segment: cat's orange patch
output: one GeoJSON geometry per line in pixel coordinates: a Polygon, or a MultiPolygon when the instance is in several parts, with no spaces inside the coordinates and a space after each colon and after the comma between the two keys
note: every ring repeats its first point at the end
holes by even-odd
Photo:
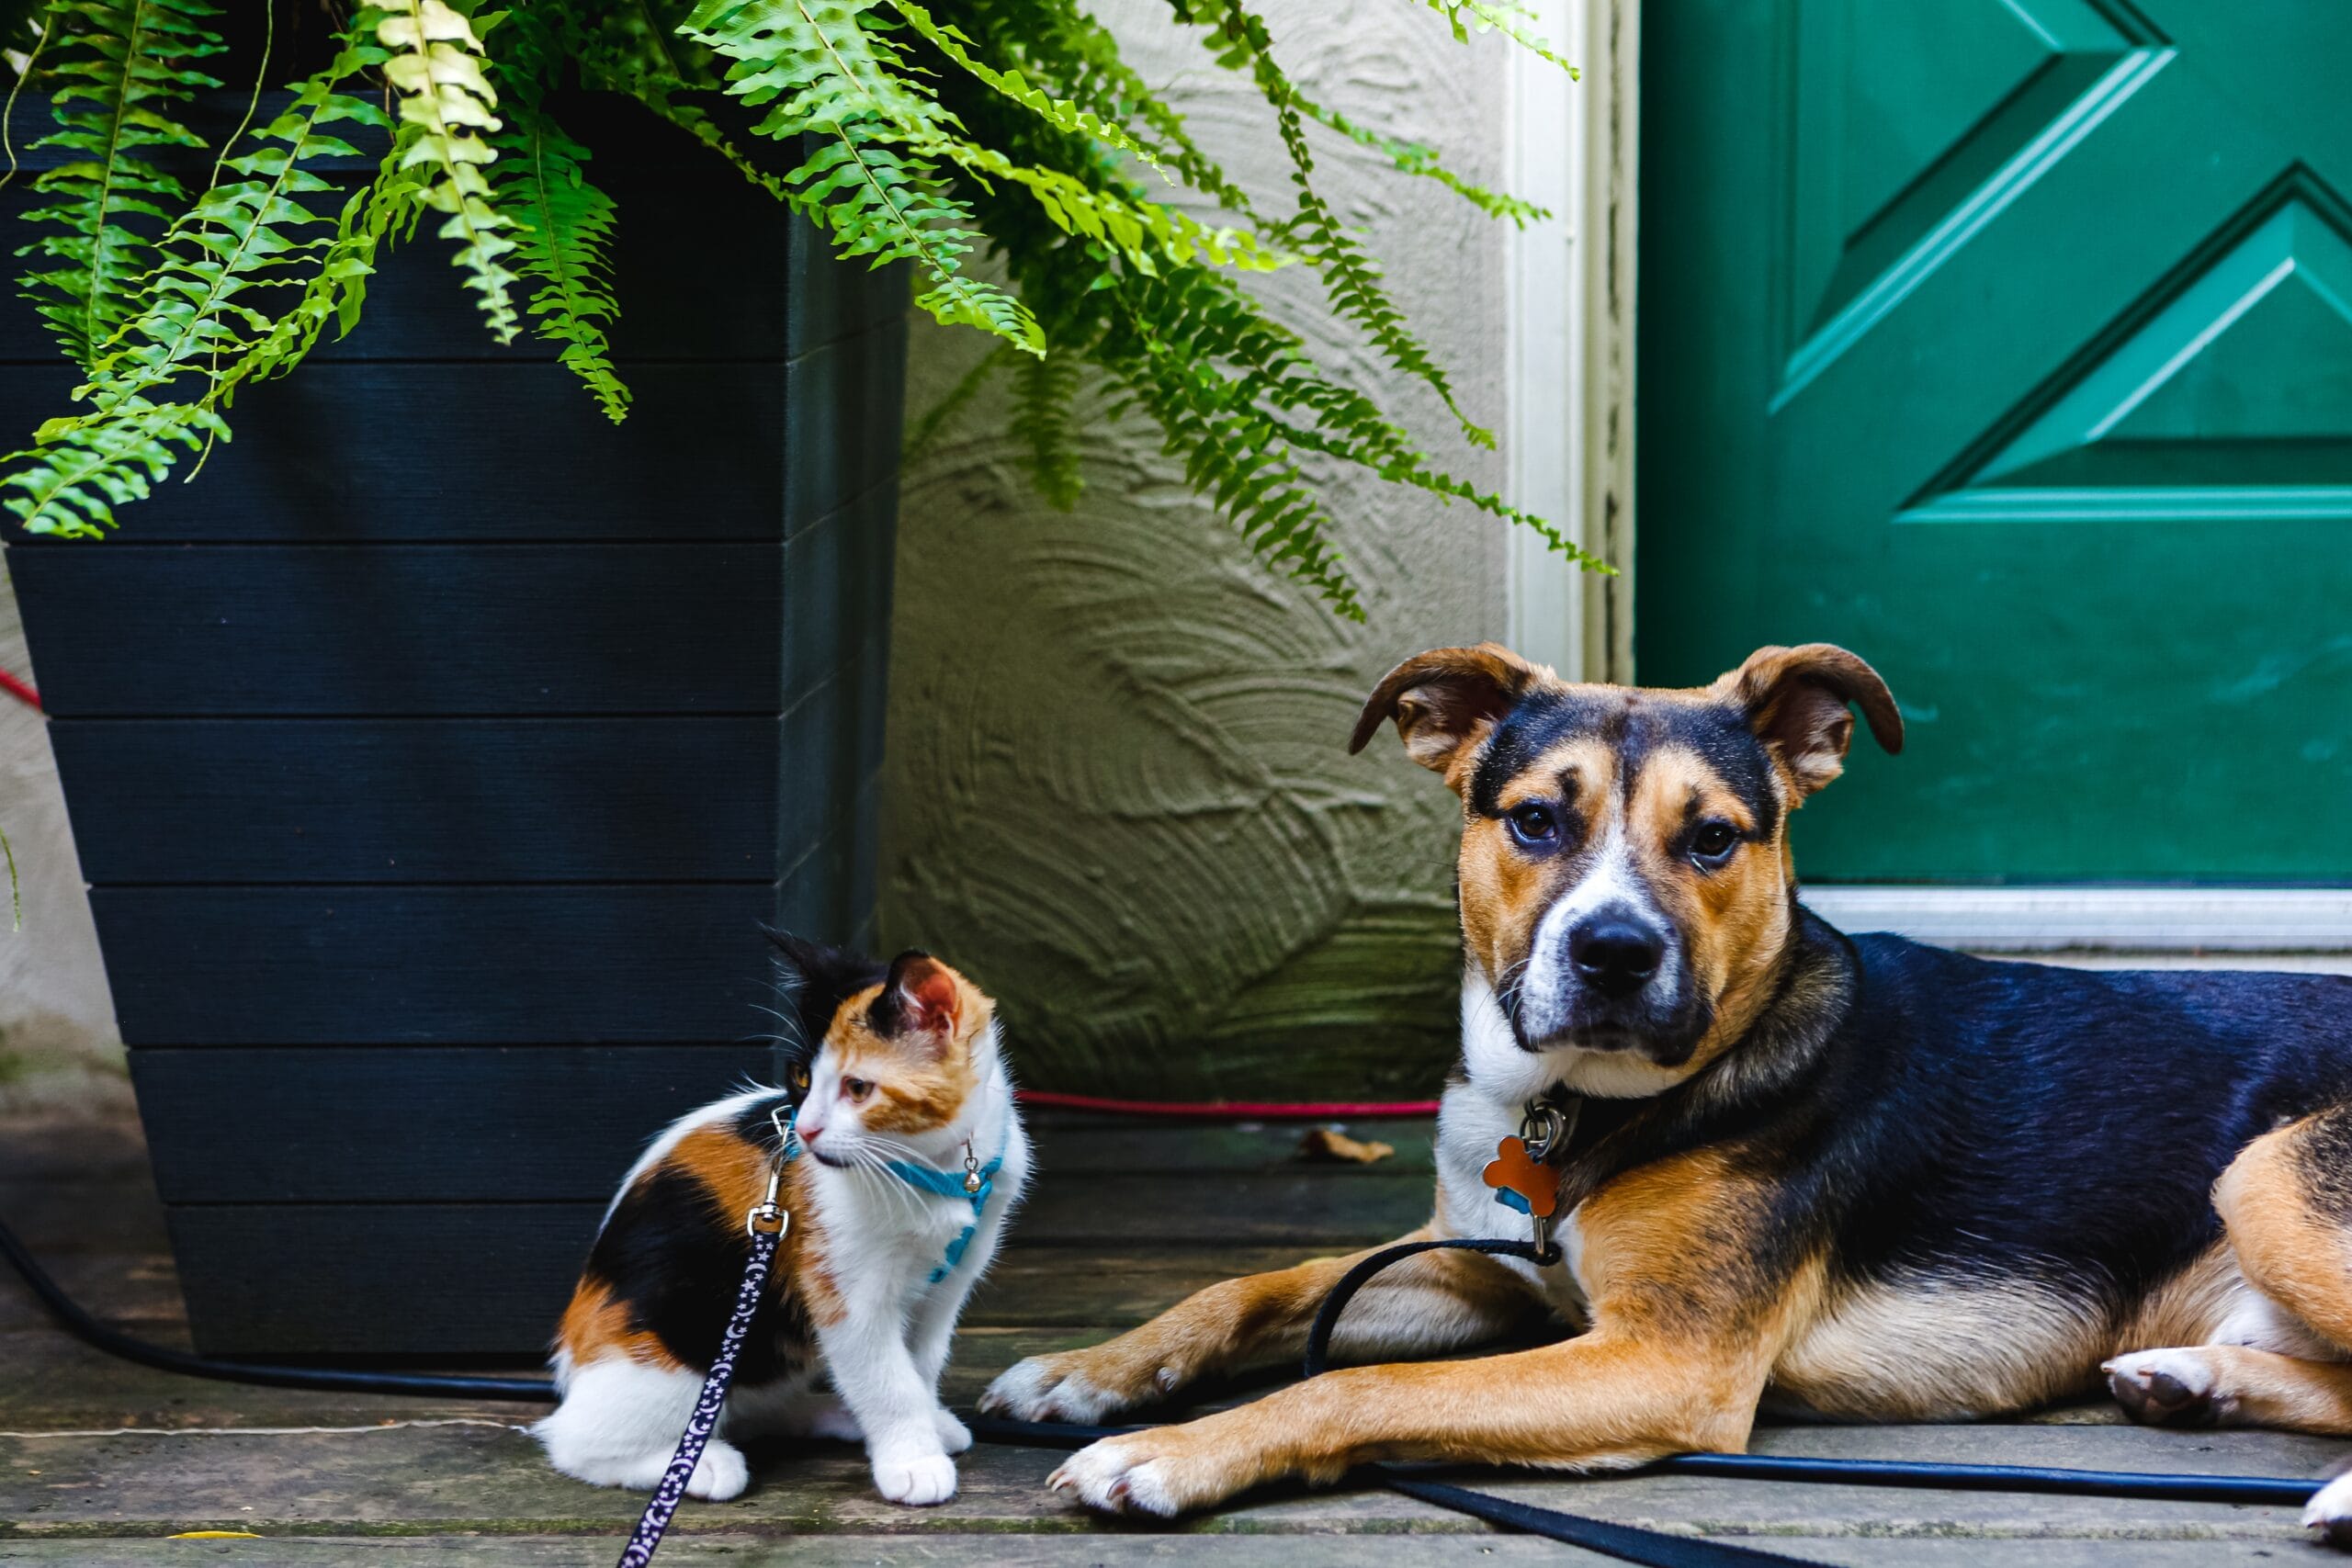
{"type": "Polygon", "coordinates": [[[583,1280],[576,1289],[560,1324],[557,1343],[577,1367],[616,1356],[667,1371],[677,1370],[680,1365],[653,1334],[633,1328],[628,1305],[614,1298],[608,1287],[583,1280]]]}
{"type": "Polygon", "coordinates": [[[971,1046],[991,1020],[993,1003],[957,974],[947,970],[956,987],[959,1004],[955,1031],[950,1039],[935,1042],[919,1034],[893,1040],[876,1033],[868,1022],[872,1007],[882,988],[877,985],[850,998],[839,1010],[826,1043],[835,1053],[842,1076],[865,1078],[875,1083],[875,1097],[860,1113],[864,1128],[880,1134],[915,1134],[944,1126],[958,1115],[979,1081],[971,1046]]]}

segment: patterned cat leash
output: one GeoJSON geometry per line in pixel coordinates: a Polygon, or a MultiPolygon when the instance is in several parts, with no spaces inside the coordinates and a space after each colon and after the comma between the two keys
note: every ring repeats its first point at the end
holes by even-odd
{"type": "Polygon", "coordinates": [[[782,1177],[797,1148],[793,1127],[797,1105],[772,1110],[769,1117],[778,1134],[777,1150],[771,1162],[763,1199],[745,1215],[751,1251],[731,1317],[671,1462],[644,1509],[618,1562],[618,1568],[647,1568],[668,1529],[717,1425],[734,1375],[739,1353],[760,1305],[781,1238],[788,1228],[789,1215],[779,1203],[782,1177]]]}

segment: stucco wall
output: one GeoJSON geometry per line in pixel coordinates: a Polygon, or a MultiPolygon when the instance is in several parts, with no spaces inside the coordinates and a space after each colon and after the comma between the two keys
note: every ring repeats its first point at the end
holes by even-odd
{"type": "MultiPolygon", "coordinates": [[[[1457,953],[1450,891],[1453,798],[1386,739],[1352,759],[1344,743],[1364,694],[1395,660],[1426,646],[1501,635],[1506,615],[1503,528],[1487,518],[1348,471],[1332,471],[1325,490],[1370,619],[1354,626],[1252,561],[1230,527],[1188,494],[1147,423],[1085,420],[1086,496],[1072,513],[1052,511],[1027,486],[998,400],[982,400],[953,424],[903,484],[880,896],[884,934],[964,964],[1004,1005],[1030,1082],[1150,1094],[1433,1092],[1452,1051],[1457,953]]],[[[1288,0],[1266,7],[1281,61],[1310,93],[1352,115],[1442,147],[1464,173],[1492,181],[1498,160],[1506,64],[1501,39],[1458,45],[1427,8],[1288,0]]],[[[1338,138],[1317,137],[1322,187],[1387,263],[1390,286],[1456,380],[1463,406],[1498,430],[1504,421],[1503,230],[1433,182],[1408,179],[1338,138]]],[[[1148,80],[1166,85],[1201,138],[1274,210],[1286,209],[1286,168],[1261,99],[1211,62],[1150,0],[1118,0],[1102,9],[1148,80]]],[[[1314,276],[1294,267],[1263,286],[1323,355],[1406,417],[1431,451],[1486,487],[1499,482],[1499,460],[1466,448],[1432,397],[1383,367],[1326,313],[1314,276]]],[[[910,351],[910,412],[929,407],[987,347],[980,338],[923,323],[910,351]]]]}
{"type": "MultiPolygon", "coordinates": [[[[23,899],[23,930],[10,931],[4,887],[0,887],[0,1112],[32,1108],[104,1112],[128,1104],[130,1091],[99,953],[45,728],[39,713],[0,693],[0,827],[14,851],[23,899]]],[[[31,673],[13,592],[0,587],[0,668],[23,677],[31,673]]]]}

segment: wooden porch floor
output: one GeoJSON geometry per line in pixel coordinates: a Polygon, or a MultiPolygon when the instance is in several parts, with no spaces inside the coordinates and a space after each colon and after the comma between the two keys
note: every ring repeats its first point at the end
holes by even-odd
{"type": "MultiPolygon", "coordinates": [[[[102,1359],[53,1330],[13,1276],[0,1269],[0,1562],[57,1564],[609,1563],[639,1509],[639,1497],[574,1483],[550,1471],[517,1424],[537,1414],[510,1405],[304,1393],[181,1379],[102,1359]],[[255,1539],[167,1540],[198,1529],[250,1531],[255,1539]]],[[[1215,1279],[1400,1233],[1424,1214],[1430,1177],[1427,1126],[1383,1127],[1397,1156],[1372,1168],[1302,1166],[1295,1129],[1170,1128],[1058,1120],[1039,1127],[1042,1183],[995,1274],[969,1312],[950,1376],[952,1403],[967,1404],[994,1372],[1027,1352],[1095,1342],[1215,1279]]],[[[688,1504],[660,1561],[750,1565],[1187,1563],[1313,1568],[1379,1556],[1422,1564],[1603,1562],[1364,1487],[1261,1496],[1172,1531],[1098,1523],[1043,1489],[1054,1454],[984,1445],[962,1461],[962,1495],[937,1510],[897,1509],[873,1497],[860,1456],[843,1447],[783,1447],[755,1454],[754,1489],[733,1504],[688,1504]]],[[[1951,1565],[2004,1562],[2091,1568],[2336,1561],[2307,1543],[2288,1509],[1654,1478],[1497,1482],[1491,1489],[1608,1518],[1736,1539],[1825,1563],[1951,1565]]],[[[0,1208],[77,1296],[113,1320],[165,1342],[187,1342],[175,1284],[136,1127],[0,1122],[0,1208]]],[[[2267,1433],[2174,1434],[2131,1427],[2105,1406],[2083,1406],[2016,1426],[1862,1427],[1768,1427],[1758,1451],[2297,1475],[2314,1473],[2345,1445],[2267,1433]]]]}

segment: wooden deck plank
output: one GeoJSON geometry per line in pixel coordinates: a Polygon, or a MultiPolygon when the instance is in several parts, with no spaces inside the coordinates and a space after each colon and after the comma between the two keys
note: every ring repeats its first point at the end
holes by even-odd
{"type": "MultiPolygon", "coordinates": [[[[44,1325],[20,1285],[0,1274],[0,1564],[353,1564],[406,1550],[483,1563],[605,1563],[639,1503],[635,1495],[582,1487],[551,1472],[521,1428],[536,1407],[259,1389],[157,1373],[96,1355],[44,1325]],[[255,1529],[263,1540],[165,1541],[160,1536],[192,1527],[255,1529]]],[[[1409,1226],[1427,1200],[1408,1136],[1395,1161],[1363,1170],[1294,1165],[1295,1128],[1134,1128],[1045,1119],[1039,1198],[967,1318],[946,1383],[950,1401],[967,1405],[991,1375],[1021,1356],[1100,1340],[1200,1285],[1338,1247],[1334,1224],[1409,1226]],[[1255,1240],[1218,1205],[1258,1205],[1300,1240],[1255,1240]]],[[[1377,1490],[1267,1494],[1172,1533],[1099,1524],[1042,1489],[1055,1453],[984,1446],[967,1461],[965,1495],[943,1510],[897,1510],[873,1497],[861,1459],[848,1448],[778,1444],[755,1451],[756,1488],[736,1504],[689,1506],[663,1561],[809,1565],[969,1563],[1063,1568],[1117,1562],[1312,1568],[1363,1562],[1379,1537],[1411,1532],[1414,1562],[1600,1562],[1567,1549],[1508,1536],[1377,1490]]],[[[2291,1510],[1647,1477],[1586,1481],[1531,1477],[1478,1481],[1490,1490],[1606,1517],[1740,1540],[1822,1563],[1962,1568],[1996,1558],[2041,1568],[2219,1568],[2305,1552],[2291,1510]]],[[[183,1340],[155,1202],[132,1133],[0,1128],[0,1205],[93,1305],[157,1338],[183,1340]]],[[[2263,1432],[2168,1433],[2121,1424],[2111,1406],[2090,1403],[2024,1424],[1922,1427],[1764,1427],[1758,1451],[2235,1473],[2312,1474],[2343,1451],[2342,1442],[2263,1432]]]]}
{"type": "MultiPolygon", "coordinates": [[[[0,1435],[0,1518],[15,1537],[139,1535],[211,1528],[246,1528],[265,1533],[409,1533],[421,1529],[533,1534],[609,1533],[633,1521],[642,1498],[558,1476],[521,1428],[493,1422],[408,1423],[339,1430],[0,1435]]],[[[1624,1522],[1727,1536],[2292,1540],[2301,1534],[2291,1509],[1734,1482],[1690,1476],[1626,1479],[1480,1481],[1497,1493],[1624,1522]]],[[[754,1490],[732,1503],[693,1506],[681,1515],[680,1531],[874,1533],[1060,1532],[1094,1529],[1088,1516],[1043,1486],[1055,1453],[984,1445],[962,1461],[959,1497],[936,1510],[899,1509],[873,1495],[862,1455],[847,1445],[774,1445],[756,1450],[754,1490]]],[[[1760,1450],[1818,1456],[1940,1455],[2120,1468],[2309,1472],[2339,1445],[2275,1434],[2236,1433],[2225,1441],[2132,1428],[1788,1428],[1760,1433],[1760,1450]]],[[[1382,1491],[1345,1488],[1327,1492],[1272,1491],[1193,1524],[1204,1533],[1478,1532],[1474,1522],[1382,1491]]]]}
{"type": "MultiPolygon", "coordinates": [[[[938,1535],[772,1538],[735,1534],[675,1537],[662,1547],[661,1563],[724,1563],[733,1568],[1358,1568],[1374,1553],[1433,1568],[1519,1568],[1519,1564],[1596,1568],[1615,1560],[1532,1537],[1417,1535],[1408,1541],[1376,1544],[1356,1535],[1255,1537],[1106,1531],[1076,1536],[938,1535]]],[[[147,1568],[151,1564],[200,1562],[273,1568],[347,1568],[430,1561],[546,1568],[605,1568],[614,1554],[611,1541],[581,1538],[370,1537],[234,1540],[0,1540],[0,1562],[78,1568],[147,1568]]],[[[2046,1568],[2272,1568],[2297,1550],[2266,1540],[2047,1540],[2007,1543],[1999,1561],[2046,1568]]],[[[1760,1545],[1794,1558],[1858,1568],[1976,1568],[1989,1561],[1983,1540],[1776,1538],[1760,1545]]]]}

